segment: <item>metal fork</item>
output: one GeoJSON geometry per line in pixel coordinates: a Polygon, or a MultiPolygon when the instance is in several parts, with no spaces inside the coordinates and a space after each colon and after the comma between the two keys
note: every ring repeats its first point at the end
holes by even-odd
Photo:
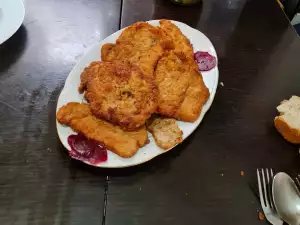
{"type": "Polygon", "coordinates": [[[300,175],[297,175],[295,179],[295,183],[298,191],[298,194],[300,194],[300,175]]]}
{"type": "Polygon", "coordinates": [[[259,192],[260,200],[263,211],[266,218],[272,225],[282,225],[283,223],[276,210],[273,201],[271,187],[271,183],[272,183],[274,175],[273,176],[273,171],[271,168],[269,174],[269,169],[257,169],[257,175],[259,192]]]}

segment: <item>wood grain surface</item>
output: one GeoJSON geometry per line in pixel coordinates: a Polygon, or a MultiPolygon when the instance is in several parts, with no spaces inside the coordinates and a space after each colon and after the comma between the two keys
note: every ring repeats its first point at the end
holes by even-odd
{"type": "Polygon", "coordinates": [[[300,171],[299,154],[299,147],[287,143],[274,129],[273,119],[277,113],[276,108],[280,101],[294,94],[300,95],[300,65],[299,61],[300,47],[300,40],[276,2],[272,0],[227,1],[211,0],[203,0],[201,4],[190,7],[176,6],[165,0],[142,1],[138,0],[124,0],[121,21],[122,28],[139,20],[166,18],[184,22],[199,30],[208,36],[216,48],[219,60],[220,80],[225,86],[219,86],[212,106],[199,127],[184,143],[171,151],[143,165],[129,169],[111,171],[108,192],[108,200],[106,220],[107,225],[141,224],[145,225],[160,224],[168,225],[181,224],[229,224],[241,224],[245,225],[268,224],[268,221],[259,221],[257,209],[261,211],[256,188],[256,168],[271,167],[276,171],[284,171],[294,175],[300,171]],[[240,176],[242,170],[245,176],[240,176]]]}
{"type": "Polygon", "coordinates": [[[280,101],[294,94],[300,95],[300,45],[299,38],[275,0],[225,0],[205,0],[200,4],[188,7],[174,5],[167,0],[72,0],[26,0],[26,17],[23,25],[13,37],[0,46],[0,225],[58,225],[81,224],[89,225],[100,224],[114,225],[151,224],[177,225],[186,224],[241,224],[246,225],[269,224],[258,219],[259,201],[257,197],[255,170],[262,167],[272,167],[276,171],[285,171],[293,176],[300,172],[299,147],[287,143],[275,130],[273,124],[276,108],[280,101]],[[215,46],[219,58],[220,82],[214,102],[199,128],[183,143],[168,153],[137,167],[113,170],[93,168],[69,159],[57,137],[55,123],[55,111],[57,98],[68,74],[87,48],[120,28],[140,20],[161,19],[172,19],[184,22],[206,34],[215,46]]]}
{"type": "Polygon", "coordinates": [[[95,1],[85,0],[26,0],[26,17],[22,26],[13,37],[0,46],[0,208],[0,225],[63,225],[102,224],[103,216],[105,178],[98,170],[70,160],[66,152],[57,137],[55,112],[57,99],[68,73],[89,47],[119,29],[121,0],[99,0],[95,1]]]}

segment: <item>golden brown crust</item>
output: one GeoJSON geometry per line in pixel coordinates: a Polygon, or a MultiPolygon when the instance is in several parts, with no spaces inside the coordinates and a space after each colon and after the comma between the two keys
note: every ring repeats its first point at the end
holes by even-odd
{"type": "Polygon", "coordinates": [[[179,109],[176,113],[175,118],[187,122],[193,122],[197,120],[201,112],[203,106],[207,101],[210,95],[208,88],[205,85],[203,81],[201,73],[197,70],[192,70],[191,74],[190,75],[190,83],[185,95],[184,101],[182,103],[179,109]]]}
{"type": "Polygon", "coordinates": [[[62,124],[70,124],[68,123],[72,120],[80,119],[91,115],[91,113],[90,109],[87,104],[82,104],[75,102],[71,102],[66,105],[60,108],[56,115],[58,122],[60,122],[62,124]]]}
{"type": "Polygon", "coordinates": [[[101,57],[102,61],[106,61],[108,60],[104,60],[107,59],[110,54],[110,52],[115,46],[116,45],[111,43],[107,43],[103,45],[101,49],[101,57]]]}
{"type": "Polygon", "coordinates": [[[84,104],[72,102],[60,108],[57,114],[57,119],[59,123],[70,126],[74,131],[84,134],[87,138],[101,142],[110,150],[115,153],[122,157],[128,158],[133,156],[137,152],[139,148],[146,144],[148,141],[147,130],[146,132],[145,126],[133,132],[127,132],[123,131],[120,127],[115,126],[103,120],[96,118],[91,112],[88,104],[84,104]]]}
{"type": "Polygon", "coordinates": [[[185,97],[180,107],[175,114],[174,118],[187,122],[194,122],[199,116],[201,112],[203,106],[209,98],[209,91],[205,85],[203,81],[202,76],[198,68],[197,64],[194,60],[194,55],[193,48],[188,39],[180,30],[175,24],[168,20],[161,20],[160,23],[161,28],[163,29],[172,37],[174,45],[174,50],[177,55],[183,55],[187,58],[186,68],[189,68],[189,85],[185,93],[185,97]]]}
{"type": "Polygon", "coordinates": [[[189,67],[187,61],[185,57],[179,56],[173,51],[170,51],[165,53],[158,63],[155,72],[155,82],[158,87],[158,102],[157,113],[169,117],[173,117],[180,107],[185,97],[186,91],[189,85],[189,67]]]}
{"type": "Polygon", "coordinates": [[[147,128],[152,134],[154,138],[157,145],[161,148],[165,150],[167,150],[175,146],[183,141],[182,137],[183,133],[179,128],[176,120],[171,118],[156,117],[154,116],[148,120],[147,124],[147,128]]]}
{"type": "Polygon", "coordinates": [[[92,69],[86,68],[81,77],[82,82],[81,86],[86,86],[85,97],[89,103],[93,114],[98,117],[106,120],[121,127],[126,130],[134,130],[144,125],[146,121],[156,109],[157,105],[157,89],[153,81],[145,77],[139,68],[124,63],[116,62],[102,62],[95,64],[91,64],[92,69]]]}
{"type": "MultiPolygon", "coordinates": [[[[79,93],[83,93],[85,90],[89,80],[97,74],[99,73],[99,69],[101,64],[101,62],[92,62],[89,66],[85,68],[83,72],[82,72],[80,76],[81,80],[80,86],[78,88],[79,93]]],[[[104,66],[103,64],[102,67],[104,66]]]]}
{"type": "Polygon", "coordinates": [[[178,52],[182,52],[188,57],[193,59],[194,58],[194,54],[192,45],[191,45],[189,40],[181,31],[177,26],[170,21],[168,20],[160,20],[160,27],[173,39],[174,47],[174,51],[178,52]]]}
{"type": "Polygon", "coordinates": [[[103,62],[104,61],[116,61],[127,62],[131,64],[139,67],[145,75],[152,78],[153,76],[154,70],[158,61],[162,56],[165,49],[173,48],[173,43],[169,36],[159,27],[155,27],[145,22],[139,22],[130,26],[123,31],[117,40],[114,46],[112,44],[103,46],[101,52],[103,62]]]}
{"type": "Polygon", "coordinates": [[[281,135],[288,141],[294,144],[300,144],[300,131],[289,126],[286,122],[281,116],[277,116],[276,118],[275,116],[274,123],[276,128],[281,135]]]}

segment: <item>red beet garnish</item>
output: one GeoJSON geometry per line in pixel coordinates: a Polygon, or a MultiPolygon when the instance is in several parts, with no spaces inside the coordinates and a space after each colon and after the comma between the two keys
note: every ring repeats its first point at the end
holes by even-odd
{"type": "Polygon", "coordinates": [[[215,57],[211,55],[207,52],[204,52],[198,51],[194,54],[194,58],[198,65],[200,71],[208,71],[215,67],[216,65],[216,57],[215,57]]]}
{"type": "Polygon", "coordinates": [[[69,155],[73,158],[82,161],[88,161],[89,163],[94,165],[103,162],[107,161],[107,149],[101,144],[95,141],[87,139],[84,135],[79,133],[79,134],[74,135],[70,135],[68,138],[68,142],[71,148],[71,151],[69,151],[69,155]]]}

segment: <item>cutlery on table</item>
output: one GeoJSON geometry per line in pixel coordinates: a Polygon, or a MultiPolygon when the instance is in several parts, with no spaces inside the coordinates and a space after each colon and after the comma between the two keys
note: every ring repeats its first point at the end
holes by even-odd
{"type": "MultiPolygon", "coordinates": [[[[295,183],[289,175],[285,173],[281,172],[277,174],[276,174],[273,180],[273,183],[272,188],[273,194],[274,204],[279,216],[286,222],[290,225],[299,225],[300,223],[300,198],[298,189],[295,183]]],[[[298,177],[295,182],[299,181],[298,177]]]]}
{"type": "Polygon", "coordinates": [[[260,200],[262,209],[267,220],[273,225],[282,225],[283,221],[279,216],[276,210],[272,199],[271,186],[273,178],[273,170],[271,169],[257,169],[257,175],[259,192],[260,200]]]}
{"type": "Polygon", "coordinates": [[[298,190],[300,194],[300,175],[297,175],[295,179],[297,181],[295,183],[298,189],[298,190]]]}

